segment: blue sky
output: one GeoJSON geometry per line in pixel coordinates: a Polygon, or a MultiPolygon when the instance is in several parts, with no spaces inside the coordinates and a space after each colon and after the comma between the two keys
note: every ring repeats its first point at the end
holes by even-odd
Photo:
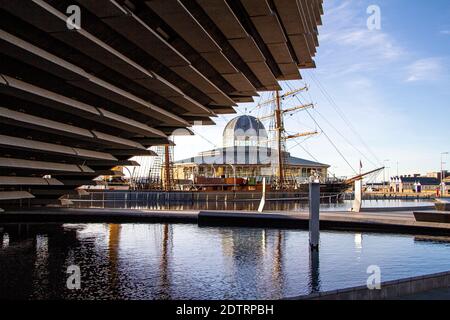
{"type": "MultiPolygon", "coordinates": [[[[319,30],[320,47],[315,58],[317,69],[302,70],[303,81],[292,81],[282,84],[283,88],[302,86],[305,82],[311,89],[300,97],[303,102],[314,102],[317,109],[310,111],[313,117],[342,153],[356,171],[361,159],[365,170],[369,170],[389,159],[387,174],[396,175],[398,162],[400,174],[424,173],[440,170],[440,152],[450,151],[450,0],[423,1],[419,0],[387,0],[381,1],[367,0],[324,0],[323,25],[319,30]],[[381,9],[381,29],[370,31],[367,27],[367,7],[375,4],[381,9]],[[326,98],[318,84],[323,87],[331,99],[326,98]],[[340,111],[345,117],[339,116],[340,111]]],[[[307,139],[288,143],[288,149],[293,155],[312,160],[311,155],[320,161],[331,165],[331,169],[337,176],[351,176],[353,171],[323,134],[307,139]]],[[[232,116],[221,116],[215,119],[217,126],[193,127],[198,136],[175,138],[175,158],[179,159],[192,156],[201,151],[220,146],[223,127],[232,116]]],[[[286,121],[286,126],[291,132],[308,131],[317,127],[306,112],[301,112],[286,121]]],[[[252,109],[255,104],[241,104],[237,109],[240,114],[252,109]]],[[[450,170],[450,157],[447,156],[447,166],[450,170]]],[[[268,98],[270,94],[264,93],[261,99],[268,98]]]]}

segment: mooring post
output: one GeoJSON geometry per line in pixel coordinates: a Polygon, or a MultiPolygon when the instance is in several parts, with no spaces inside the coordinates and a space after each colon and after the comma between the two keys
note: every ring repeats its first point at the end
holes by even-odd
{"type": "Polygon", "coordinates": [[[358,180],[354,183],[355,185],[354,200],[352,208],[352,212],[361,212],[362,202],[362,180],[358,180]]]}
{"type": "Polygon", "coordinates": [[[262,213],[264,210],[266,198],[266,177],[264,177],[263,180],[262,192],[262,196],[260,202],[258,210],[258,212],[262,213]]]}
{"type": "Polygon", "coordinates": [[[320,183],[312,182],[309,185],[309,232],[310,246],[311,250],[319,250],[320,224],[320,183]]]}

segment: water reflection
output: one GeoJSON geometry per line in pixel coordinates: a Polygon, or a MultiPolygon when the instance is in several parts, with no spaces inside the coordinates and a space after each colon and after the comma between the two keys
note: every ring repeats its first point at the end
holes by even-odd
{"type": "Polygon", "coordinates": [[[360,233],[355,233],[355,247],[357,250],[361,250],[363,245],[362,240],[363,242],[363,235],[360,233]]]}
{"type": "Polygon", "coordinates": [[[422,243],[420,242],[427,243],[443,243],[450,244],[450,237],[446,236],[434,236],[422,235],[418,235],[420,236],[415,236],[414,239],[417,243],[422,243]]]}
{"type": "Polygon", "coordinates": [[[2,238],[2,248],[4,249],[8,247],[9,245],[9,236],[8,234],[4,234],[2,238]]]}
{"type": "Polygon", "coordinates": [[[170,286],[171,288],[169,274],[170,273],[169,266],[169,260],[170,258],[172,241],[171,236],[172,234],[170,226],[164,223],[162,233],[163,231],[161,251],[162,250],[161,254],[160,271],[161,271],[160,278],[160,286],[162,289],[159,299],[171,299],[170,286]]]}
{"type": "Polygon", "coordinates": [[[273,299],[341,288],[365,283],[367,265],[379,264],[387,280],[427,273],[445,271],[450,268],[450,243],[440,241],[403,236],[322,232],[320,251],[309,251],[308,232],[289,230],[198,227],[195,225],[147,224],[8,224],[0,227],[0,237],[3,241],[0,251],[0,298],[57,299],[273,299]],[[81,268],[81,290],[70,290],[66,289],[67,267],[74,264],[81,268]],[[364,236],[364,251],[361,243],[364,236]]]}
{"type": "Polygon", "coordinates": [[[109,224],[109,232],[108,249],[110,270],[109,277],[109,281],[111,288],[114,292],[118,292],[120,287],[119,282],[118,284],[119,279],[118,260],[119,254],[120,238],[121,224],[109,224]]]}
{"type": "Polygon", "coordinates": [[[310,250],[309,255],[309,259],[310,265],[309,263],[310,271],[310,281],[309,285],[311,293],[315,293],[320,292],[320,274],[319,255],[319,251],[317,250],[310,250]]]}
{"type": "MultiPolygon", "coordinates": [[[[257,211],[259,204],[259,200],[251,201],[213,201],[187,202],[157,203],[151,201],[136,199],[132,199],[124,200],[124,195],[120,193],[111,193],[106,198],[99,200],[79,200],[74,199],[74,207],[79,208],[116,208],[139,209],[162,210],[195,210],[240,210],[257,211]]],[[[398,207],[407,206],[409,207],[435,205],[427,200],[419,200],[364,200],[362,205],[364,208],[387,207],[398,207]]],[[[298,201],[266,201],[265,211],[306,211],[308,208],[308,203],[300,200],[298,201]]],[[[321,203],[321,211],[349,211],[352,207],[353,201],[346,200],[338,202],[326,202],[321,203]]]]}

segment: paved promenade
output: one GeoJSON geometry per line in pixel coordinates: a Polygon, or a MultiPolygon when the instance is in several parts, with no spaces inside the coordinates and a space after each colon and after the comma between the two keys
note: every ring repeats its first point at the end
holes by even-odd
{"type": "MultiPolygon", "coordinates": [[[[44,208],[40,209],[6,211],[0,214],[0,223],[11,222],[23,223],[32,222],[109,222],[138,223],[159,222],[182,223],[197,223],[201,225],[210,225],[215,226],[227,225],[253,227],[294,228],[303,229],[308,227],[308,212],[268,212],[262,213],[238,211],[162,211],[131,209],[103,209],[44,208]]],[[[390,211],[353,213],[349,212],[324,212],[320,213],[321,229],[326,230],[362,230],[378,232],[392,232],[399,233],[439,235],[450,235],[450,224],[446,223],[416,222],[412,211],[390,211]]]]}

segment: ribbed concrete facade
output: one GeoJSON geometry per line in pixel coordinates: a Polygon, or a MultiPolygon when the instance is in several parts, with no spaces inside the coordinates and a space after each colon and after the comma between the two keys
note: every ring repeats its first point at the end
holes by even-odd
{"type": "Polygon", "coordinates": [[[31,204],[48,204],[98,176],[111,174],[111,167],[128,164],[132,156],[153,154],[148,147],[167,143],[167,137],[178,129],[187,128],[196,122],[214,124],[213,118],[220,114],[233,113],[238,102],[251,102],[258,92],[279,89],[278,80],[297,79],[301,77],[298,69],[315,67],[313,59],[318,45],[318,27],[321,23],[322,0],[157,0],[149,1],[127,0],[0,0],[0,206],[21,200],[31,204]],[[72,5],[80,6],[81,29],[69,29],[67,8],[72,5]]]}

